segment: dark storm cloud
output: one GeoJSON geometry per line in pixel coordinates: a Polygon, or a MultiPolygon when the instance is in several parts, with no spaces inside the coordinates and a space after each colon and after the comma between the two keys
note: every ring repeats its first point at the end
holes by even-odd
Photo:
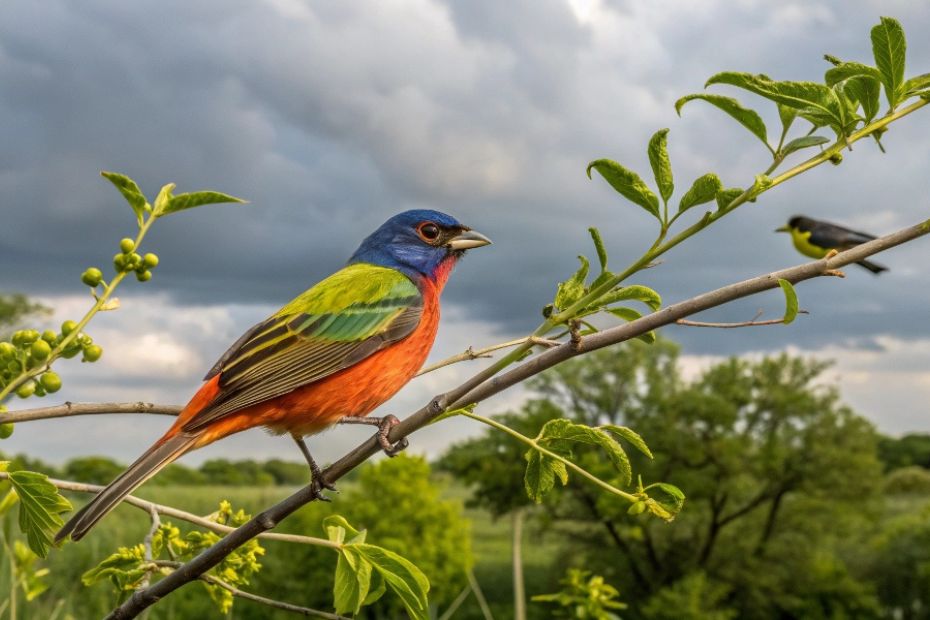
{"type": "MultiPolygon", "coordinates": [[[[722,3],[576,2],[467,3],[123,2],[6,2],[0,10],[0,192],[5,223],[0,232],[0,261],[7,266],[3,287],[43,294],[74,290],[77,272],[90,263],[108,265],[115,241],[133,225],[117,194],[95,175],[99,169],[117,169],[133,175],[151,195],[162,182],[176,181],[181,191],[207,185],[247,197],[248,206],[207,208],[163,220],[150,238],[164,262],[149,290],[167,292],[180,304],[279,303],[340,265],[363,236],[392,213],[415,205],[446,209],[493,238],[496,245],[471,255],[449,288],[449,301],[515,332],[534,326],[557,281],[573,271],[577,252],[591,253],[584,228],[597,223],[606,235],[615,267],[635,258],[650,242],[652,223],[639,209],[620,200],[602,181],[583,178],[585,162],[600,156],[617,159],[649,176],[644,144],[655,128],[671,126],[670,148],[680,195],[697,175],[716,169],[728,185],[744,185],[767,164],[762,146],[716,111],[692,102],[678,121],[670,104],[720,69],[764,71],[781,78],[816,78],[825,67],[819,58],[826,51],[853,59],[869,59],[868,30],[881,10],[898,14],[911,34],[910,68],[930,68],[930,48],[918,36],[930,22],[929,9],[906,2],[894,7],[869,3],[722,3]]],[[[668,256],[664,265],[640,276],[671,301],[799,260],[785,239],[769,232],[796,211],[885,231],[922,217],[930,126],[914,118],[886,136],[887,157],[865,142],[839,168],[823,168],[784,186],[668,256]]],[[[699,350],[719,352],[784,344],[786,337],[824,343],[845,334],[889,331],[910,337],[921,332],[926,298],[920,274],[904,267],[926,257],[926,249],[889,254],[892,272],[876,279],[856,272],[844,283],[824,282],[802,288],[802,305],[818,312],[793,330],[732,337],[690,332],[675,335],[699,350]]],[[[718,314],[736,320],[760,304],[753,301],[718,314]]],[[[773,134],[778,122],[766,102],[751,102],[765,114],[773,134]]]]}

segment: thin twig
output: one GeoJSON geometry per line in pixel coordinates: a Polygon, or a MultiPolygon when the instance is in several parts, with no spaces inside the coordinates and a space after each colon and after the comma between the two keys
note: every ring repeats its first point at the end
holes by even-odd
{"type": "Polygon", "coordinates": [[[471,592],[471,588],[470,584],[466,584],[462,590],[438,619],[439,620],[449,620],[468,597],[471,592]]]}
{"type": "Polygon", "coordinates": [[[466,573],[468,579],[469,585],[475,596],[485,620],[494,620],[493,615],[481,588],[479,583],[475,577],[473,572],[470,568],[466,573]]]}
{"type": "MultiPolygon", "coordinates": [[[[785,324],[784,318],[764,320],[760,321],[755,318],[749,321],[730,323],[723,323],[695,321],[684,319],[679,319],[674,323],[684,326],[715,328],[724,328],[724,329],[785,324]]],[[[805,310],[799,310],[797,314],[810,314],[805,310]]]]}
{"type": "MultiPolygon", "coordinates": [[[[153,510],[166,517],[182,520],[222,535],[229,534],[237,529],[176,508],[147,501],[132,495],[127,495],[123,501],[149,513],[153,510]]],[[[325,539],[299,535],[266,532],[257,536],[262,539],[326,547],[338,549],[340,544],[325,539]]],[[[104,486],[48,478],[49,482],[59,489],[87,493],[98,493],[103,490],[104,486]]],[[[0,480],[9,479],[9,472],[0,472],[0,480]]]]}
{"type": "Polygon", "coordinates": [[[477,350],[470,346],[463,352],[449,357],[441,361],[420,370],[415,376],[419,376],[459,362],[492,357],[490,353],[501,349],[508,348],[528,343],[535,345],[550,347],[557,346],[563,343],[556,340],[542,338],[533,336],[529,336],[506,342],[488,346],[477,350]]]}
{"type": "MultiPolygon", "coordinates": [[[[160,527],[161,523],[158,511],[156,510],[154,506],[150,506],[151,527],[143,540],[143,550],[144,548],[143,558],[145,562],[153,562],[153,554],[152,545],[154,536],[160,527]]],[[[136,589],[143,589],[148,587],[150,583],[150,574],[146,573],[136,589]]]]}
{"type": "MultiPolygon", "coordinates": [[[[433,398],[428,404],[403,420],[391,429],[388,440],[395,442],[422,428],[447,411],[478,403],[555,365],[582,354],[631,339],[702,311],[779,286],[779,278],[794,283],[822,276],[827,270],[839,268],[927,234],[930,230],[930,219],[921,223],[860,245],[829,259],[821,259],[726,286],[675,304],[625,324],[583,337],[577,348],[568,343],[554,347],[499,375],[490,376],[487,368],[456,388],[433,398]]],[[[282,501],[260,513],[190,561],[183,568],[143,591],[136,592],[106,618],[112,620],[133,618],[159,600],[218,564],[233,550],[261,533],[274,528],[281,520],[315,499],[315,490],[308,485],[282,501]]],[[[328,481],[335,482],[380,451],[379,441],[371,437],[324,470],[323,474],[328,481]]]]}
{"type": "MultiPolygon", "coordinates": [[[[330,620],[352,620],[349,618],[336,614],[308,608],[269,598],[241,590],[217,577],[205,574],[197,578],[207,583],[218,586],[230,592],[233,596],[260,603],[267,606],[303,615],[324,618],[330,620]]],[[[176,570],[184,565],[180,562],[158,560],[150,563],[161,568],[169,568],[176,570]]]]}

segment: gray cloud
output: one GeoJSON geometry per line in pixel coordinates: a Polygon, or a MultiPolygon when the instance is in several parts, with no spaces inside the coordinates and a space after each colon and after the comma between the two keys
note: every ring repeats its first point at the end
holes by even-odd
{"type": "MultiPolygon", "coordinates": [[[[824,51],[860,61],[871,57],[867,31],[881,13],[897,15],[910,33],[909,72],[930,69],[930,49],[918,35],[930,26],[930,7],[912,2],[652,2],[627,1],[320,3],[274,0],[263,2],[32,2],[18,0],[0,6],[0,211],[0,261],[5,267],[2,288],[58,298],[79,292],[78,274],[89,264],[108,265],[118,239],[133,230],[133,218],[115,191],[96,175],[100,169],[118,169],[136,178],[151,196],[164,181],[176,181],[181,191],[210,186],[248,198],[249,206],[209,207],[162,220],[149,239],[163,261],[150,285],[123,293],[128,314],[133,299],[157,295],[166,315],[141,326],[123,321],[124,338],[198,331],[179,327],[176,317],[204,313],[226,322],[189,343],[205,363],[249,324],[341,265],[360,239],[394,212],[419,205],[445,209],[493,238],[496,245],[469,256],[451,282],[446,301],[454,331],[467,317],[503,337],[531,330],[559,280],[574,271],[576,253],[592,253],[585,228],[599,225],[618,269],[650,245],[654,223],[638,208],[622,201],[602,180],[583,177],[587,161],[610,156],[650,177],[644,144],[656,129],[667,126],[679,197],[696,176],[715,169],[728,185],[744,186],[768,164],[763,146],[718,111],[693,101],[678,120],[671,105],[682,94],[699,91],[708,75],[726,69],[765,72],[783,79],[818,79],[824,51]],[[231,305],[240,310],[213,315],[206,309],[231,305]]],[[[801,260],[785,238],[770,232],[794,213],[806,213],[882,233],[926,217],[926,172],[930,157],[930,125],[914,116],[884,136],[887,156],[863,141],[842,165],[822,167],[775,190],[668,255],[664,264],[636,278],[659,289],[668,302],[801,260]]],[[[813,312],[790,328],[720,333],[672,328],[665,331],[696,355],[779,349],[792,342],[810,351],[850,339],[921,338],[927,313],[926,246],[918,243],[881,257],[893,270],[877,279],[851,268],[847,279],[801,285],[801,305],[813,312]]],[[[776,316],[781,302],[775,293],[707,314],[717,320],[745,320],[761,307],[776,316]]],[[[197,377],[147,384],[144,378],[123,379],[126,387],[182,395],[196,385],[197,377]]],[[[774,135],[779,124],[773,105],[739,93],[744,103],[759,108],[774,135]]]]}

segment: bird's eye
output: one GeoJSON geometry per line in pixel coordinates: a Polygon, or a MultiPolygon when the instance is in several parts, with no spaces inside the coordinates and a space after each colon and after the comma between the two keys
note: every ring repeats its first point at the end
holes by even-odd
{"type": "Polygon", "coordinates": [[[429,243],[435,241],[440,235],[440,230],[438,226],[432,222],[426,222],[421,224],[417,227],[417,231],[420,237],[425,241],[429,243]]]}

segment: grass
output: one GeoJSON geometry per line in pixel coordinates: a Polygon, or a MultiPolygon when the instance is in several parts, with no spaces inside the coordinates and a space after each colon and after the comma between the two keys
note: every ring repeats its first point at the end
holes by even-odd
{"type": "MultiPolygon", "coordinates": [[[[149,527],[149,519],[143,511],[126,505],[119,507],[78,544],[67,544],[51,553],[43,565],[49,569],[49,590],[28,604],[20,600],[17,620],[65,620],[103,617],[119,601],[112,587],[102,582],[87,588],[81,582],[81,575],[121,546],[130,546],[141,542],[149,527]]],[[[336,555],[326,549],[266,541],[262,569],[247,590],[301,605],[332,611],[331,577],[336,555]]],[[[484,510],[463,509],[472,526],[472,544],[475,560],[474,573],[497,618],[508,618],[512,613],[511,523],[509,517],[495,520],[484,510]]],[[[253,514],[289,495],[294,487],[163,486],[150,485],[138,493],[141,497],[203,515],[215,511],[220,499],[228,499],[236,509],[241,508],[253,514]]],[[[533,531],[525,531],[524,566],[528,596],[557,589],[556,582],[561,573],[554,560],[558,551],[556,544],[543,541],[533,531]]],[[[194,583],[183,588],[149,610],[147,620],[157,620],[222,617],[201,585],[194,583]]],[[[331,505],[312,504],[281,524],[277,531],[322,536],[320,522],[325,514],[340,510],[338,495],[331,505]]],[[[237,600],[229,617],[239,619],[282,619],[296,616],[243,600],[237,600]]],[[[483,617],[474,597],[469,597],[453,618],[464,620],[483,617]]],[[[467,488],[446,482],[443,497],[464,503],[468,495],[467,488]]],[[[5,599],[9,588],[9,575],[4,565],[0,567],[0,600],[5,599]]],[[[86,501],[86,496],[71,493],[69,497],[76,506],[86,501]]],[[[351,487],[351,481],[339,485],[343,493],[351,487]]]]}

